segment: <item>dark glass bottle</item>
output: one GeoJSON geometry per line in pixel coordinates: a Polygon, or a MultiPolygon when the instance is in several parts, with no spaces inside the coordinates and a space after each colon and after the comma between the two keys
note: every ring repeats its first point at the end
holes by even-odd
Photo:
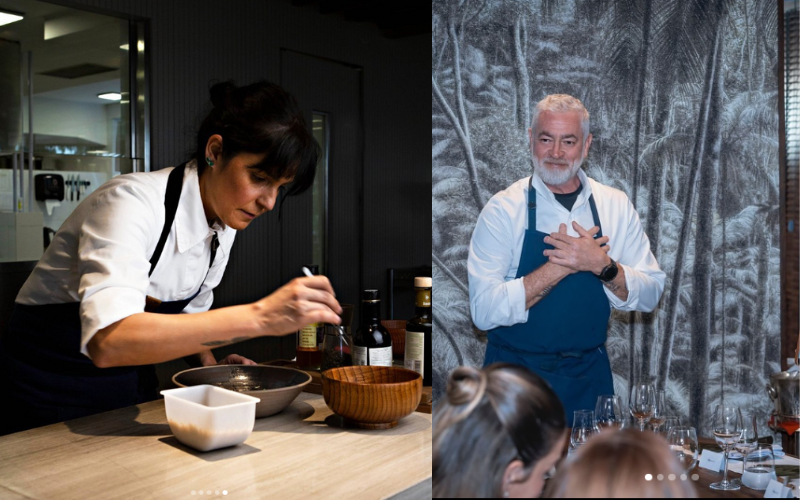
{"type": "Polygon", "coordinates": [[[415,316],[407,321],[406,328],[404,362],[406,368],[416,371],[423,375],[423,386],[432,386],[432,370],[431,366],[432,352],[431,348],[432,332],[432,277],[416,277],[413,282],[416,293],[416,307],[415,316]]]}
{"type": "MultiPolygon", "coordinates": [[[[322,345],[323,323],[316,323],[303,327],[297,334],[297,340],[296,357],[297,367],[304,370],[319,370],[322,359],[322,345]]],[[[314,276],[319,274],[319,269],[317,265],[306,266],[314,276]]]]}
{"type": "Polygon", "coordinates": [[[360,325],[353,339],[352,361],[353,365],[392,366],[392,359],[391,336],[381,324],[380,319],[380,302],[378,290],[364,290],[362,295],[361,310],[361,320],[360,325]]]}

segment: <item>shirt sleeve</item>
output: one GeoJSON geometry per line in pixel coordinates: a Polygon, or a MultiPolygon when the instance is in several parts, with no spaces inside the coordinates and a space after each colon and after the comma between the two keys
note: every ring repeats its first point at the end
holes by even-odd
{"type": "MultiPolygon", "coordinates": [[[[657,306],[664,289],[666,275],[660,268],[651,250],[649,239],[644,231],[638,214],[630,201],[626,199],[626,208],[618,223],[624,224],[626,229],[618,234],[623,236],[622,252],[617,259],[619,265],[623,266],[628,294],[627,300],[622,300],[611,292],[607,287],[603,287],[613,307],[619,310],[649,312],[653,311],[657,306]]],[[[609,241],[613,253],[615,241],[609,241]]]]}
{"type": "Polygon", "coordinates": [[[131,183],[120,183],[100,193],[90,201],[91,209],[81,228],[78,245],[78,262],[80,307],[82,328],[81,352],[89,357],[87,345],[98,331],[126,317],[144,311],[146,293],[149,283],[149,249],[154,246],[157,236],[153,228],[161,228],[163,221],[159,221],[154,207],[164,206],[155,190],[131,183]]]}
{"type": "Polygon", "coordinates": [[[506,274],[512,265],[514,239],[513,228],[508,212],[496,196],[488,203],[479,216],[470,244],[468,263],[470,310],[473,322],[480,330],[488,330],[501,326],[509,326],[527,321],[527,311],[525,307],[525,293],[522,278],[506,281],[506,274]]]}

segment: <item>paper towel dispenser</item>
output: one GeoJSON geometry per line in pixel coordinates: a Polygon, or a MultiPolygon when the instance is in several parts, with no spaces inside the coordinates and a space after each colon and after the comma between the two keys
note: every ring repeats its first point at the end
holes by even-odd
{"type": "Polygon", "coordinates": [[[39,201],[54,200],[63,201],[65,191],[63,175],[55,174],[39,174],[35,176],[35,199],[39,201]]]}

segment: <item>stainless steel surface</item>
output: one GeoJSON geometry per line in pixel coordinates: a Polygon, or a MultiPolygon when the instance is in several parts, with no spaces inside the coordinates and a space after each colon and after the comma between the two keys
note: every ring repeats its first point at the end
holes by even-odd
{"type": "Polygon", "coordinates": [[[774,408],[776,415],[798,418],[800,418],[800,371],[783,371],[770,375],[770,381],[766,387],[767,391],[775,406],[774,408]]]}

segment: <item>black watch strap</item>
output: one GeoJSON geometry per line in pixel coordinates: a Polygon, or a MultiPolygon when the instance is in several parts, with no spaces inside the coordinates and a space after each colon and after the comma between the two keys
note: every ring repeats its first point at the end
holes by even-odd
{"type": "Polygon", "coordinates": [[[596,275],[602,282],[608,282],[613,281],[616,277],[618,273],[618,265],[613,259],[609,259],[611,260],[610,264],[603,269],[600,274],[596,275]]]}

